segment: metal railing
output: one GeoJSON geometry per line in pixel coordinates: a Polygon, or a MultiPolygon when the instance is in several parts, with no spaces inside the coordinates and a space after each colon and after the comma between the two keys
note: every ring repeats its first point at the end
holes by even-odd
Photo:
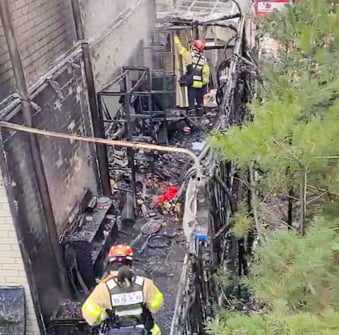
{"type": "MultiPolygon", "coordinates": [[[[189,248],[183,267],[183,271],[179,287],[176,306],[172,322],[170,335],[187,335],[195,334],[200,335],[204,334],[205,322],[214,315],[212,306],[219,300],[214,291],[213,276],[216,268],[225,257],[224,252],[226,236],[230,229],[230,220],[234,207],[234,191],[233,186],[234,165],[230,162],[222,162],[212,151],[207,143],[198,158],[207,173],[199,183],[192,176],[187,183],[185,210],[183,221],[184,232],[188,242],[189,248]]],[[[243,118],[244,113],[237,115],[242,107],[237,93],[237,89],[240,83],[240,65],[244,62],[239,56],[243,43],[244,19],[241,19],[232,54],[228,67],[228,76],[225,85],[221,88],[222,98],[219,104],[219,118],[215,125],[215,129],[225,129],[228,125],[240,122],[238,118],[243,118]]]]}

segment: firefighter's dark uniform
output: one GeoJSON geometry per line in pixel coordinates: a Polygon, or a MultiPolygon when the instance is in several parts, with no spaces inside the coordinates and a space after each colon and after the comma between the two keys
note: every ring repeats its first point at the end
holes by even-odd
{"type": "Polygon", "coordinates": [[[175,36],[174,40],[178,53],[182,56],[186,66],[191,66],[193,70],[193,83],[191,87],[188,87],[188,94],[189,108],[193,109],[195,106],[195,102],[197,103],[197,107],[201,108],[203,104],[203,97],[206,92],[206,86],[209,82],[210,74],[210,69],[205,56],[203,52],[199,52],[198,50],[194,50],[190,52],[182,45],[179,38],[175,36]]]}
{"type": "MultiPolygon", "coordinates": [[[[159,311],[163,304],[163,295],[150,279],[136,275],[132,285],[128,287],[120,287],[117,283],[117,271],[113,271],[100,283],[95,288],[82,307],[82,314],[87,323],[93,326],[99,324],[108,317],[106,310],[112,310],[119,320],[121,327],[137,324],[143,324],[143,316],[145,308],[153,314],[159,311]]],[[[152,320],[150,325],[145,325],[152,335],[161,335],[161,330],[152,320]]]]}

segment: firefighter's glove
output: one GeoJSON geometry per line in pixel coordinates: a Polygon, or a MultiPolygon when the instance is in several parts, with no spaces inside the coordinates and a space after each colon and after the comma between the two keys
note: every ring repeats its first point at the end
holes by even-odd
{"type": "Polygon", "coordinates": [[[174,37],[174,43],[176,44],[180,44],[181,43],[179,38],[176,34],[174,37]]]}

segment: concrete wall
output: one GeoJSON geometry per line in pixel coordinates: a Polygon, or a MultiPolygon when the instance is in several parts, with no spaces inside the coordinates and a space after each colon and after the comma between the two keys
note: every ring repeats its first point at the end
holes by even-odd
{"type": "Polygon", "coordinates": [[[0,172],[0,285],[11,286],[23,286],[25,291],[26,305],[26,335],[35,335],[40,334],[36,317],[33,306],[31,293],[26,274],[22,257],[19,246],[18,238],[14,226],[2,175],[0,172]]]}
{"type": "Polygon", "coordinates": [[[123,13],[135,7],[139,0],[98,0],[94,1],[90,0],[81,0],[79,1],[81,8],[82,14],[82,18],[84,25],[85,37],[88,39],[94,39],[98,36],[104,31],[115,24],[123,13]]]}
{"type": "Polygon", "coordinates": [[[82,17],[85,27],[85,34],[90,43],[91,52],[97,92],[103,89],[116,75],[120,68],[125,65],[130,65],[132,58],[135,65],[144,65],[143,53],[143,49],[138,49],[143,41],[147,45],[154,20],[155,15],[154,10],[154,0],[112,0],[108,1],[100,0],[95,1],[87,0],[82,0],[81,5],[82,17]]]}

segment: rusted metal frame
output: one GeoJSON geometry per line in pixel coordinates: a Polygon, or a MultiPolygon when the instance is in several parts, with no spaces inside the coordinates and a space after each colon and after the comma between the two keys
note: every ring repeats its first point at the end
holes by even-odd
{"type": "MultiPolygon", "coordinates": [[[[112,86],[112,85],[124,80],[128,76],[129,72],[134,70],[138,71],[143,72],[141,76],[138,80],[136,84],[128,90],[129,91],[125,90],[123,92],[119,91],[106,91],[102,90],[102,91],[98,93],[103,96],[125,96],[123,95],[134,93],[135,89],[137,89],[142,80],[144,79],[147,73],[148,69],[147,67],[134,67],[128,66],[130,67],[123,67],[122,70],[123,72],[116,78],[107,85],[106,88],[112,86]]],[[[146,93],[147,95],[147,92],[143,92],[146,93]]]]}
{"type": "MultiPolygon", "coordinates": [[[[127,139],[128,141],[132,141],[133,131],[132,127],[132,123],[130,107],[130,97],[131,97],[130,93],[133,89],[130,88],[129,72],[128,72],[124,79],[124,88],[125,92],[123,104],[123,109],[127,123],[126,121],[125,126],[127,135],[127,139]]],[[[135,154],[135,152],[134,148],[127,148],[127,156],[129,168],[131,169],[132,186],[134,198],[134,208],[136,208],[136,171],[134,158],[135,154]]],[[[123,72],[125,69],[124,67],[123,72]]]]}
{"type": "MultiPolygon", "coordinates": [[[[111,93],[109,92],[103,91],[107,88],[110,87],[115,84],[122,80],[123,80],[123,78],[127,75],[128,71],[124,71],[124,72],[119,75],[119,76],[115,78],[110,82],[101,90],[100,94],[102,94],[111,93]]],[[[121,94],[120,91],[119,93],[121,94]]]]}
{"type": "MultiPolygon", "coordinates": [[[[85,37],[83,25],[81,17],[81,11],[79,3],[79,0],[71,0],[73,18],[76,30],[77,39],[81,44],[82,52],[82,56],[84,64],[84,69],[87,87],[87,91],[89,100],[90,113],[93,126],[93,132],[95,137],[104,137],[104,132],[102,127],[96,94],[94,77],[89,45],[88,41],[85,41],[85,37]]],[[[104,195],[111,195],[111,190],[108,163],[107,150],[106,146],[98,143],[95,143],[99,176],[97,176],[101,190],[104,195]]]]}
{"type": "MultiPolygon", "coordinates": [[[[130,106],[130,99],[134,91],[138,88],[140,84],[148,74],[149,69],[144,66],[124,66],[122,69],[122,74],[117,78],[113,81],[123,83],[123,92],[102,92],[98,94],[99,108],[100,117],[102,114],[102,96],[120,96],[124,97],[123,105],[123,109],[125,116],[126,120],[123,120],[125,127],[127,135],[127,140],[132,141],[133,134],[131,113],[130,106]],[[130,77],[129,76],[132,71],[142,72],[140,77],[133,87],[131,87],[130,77]]],[[[128,164],[131,171],[132,186],[135,197],[136,194],[136,171],[134,159],[134,155],[135,153],[133,148],[127,148],[127,152],[128,164]]],[[[101,119],[101,124],[104,124],[106,120],[101,119]]],[[[151,88],[149,88],[148,97],[150,94],[151,88]]],[[[133,199],[136,205],[136,198],[133,199]]],[[[148,103],[152,103],[151,99],[148,103]]],[[[152,116],[149,114],[149,118],[152,116]]]]}
{"type": "Polygon", "coordinates": [[[147,72],[148,71],[144,70],[137,82],[130,88],[129,89],[127,92],[127,94],[132,94],[139,85],[145,78],[147,76],[147,72]]]}
{"type": "MultiPolygon", "coordinates": [[[[29,150],[32,157],[33,167],[32,177],[36,180],[41,201],[47,226],[48,238],[52,248],[58,269],[59,278],[61,285],[63,291],[68,292],[66,281],[66,273],[60,246],[58,242],[55,221],[46,177],[40,151],[38,139],[36,135],[28,133],[29,145],[29,150]]],[[[14,29],[13,22],[9,6],[8,0],[2,0],[0,3],[0,14],[8,49],[17,88],[20,97],[22,108],[23,118],[28,127],[32,127],[32,106],[25,78],[21,57],[19,51],[14,29]]],[[[44,326],[39,314],[39,326],[44,332],[44,326]]],[[[23,253],[24,262],[30,262],[27,258],[27,253],[23,253]]],[[[14,195],[11,199],[15,202],[14,195]]],[[[39,306],[34,307],[39,311],[39,306]]],[[[15,210],[11,212],[15,216],[15,210]]],[[[35,285],[31,289],[35,291],[35,285]]],[[[29,271],[29,276],[33,276],[29,271]]],[[[34,296],[38,292],[33,292],[34,296]]]]}
{"type": "Polygon", "coordinates": [[[216,175],[214,175],[214,179],[219,183],[222,189],[227,196],[228,198],[231,211],[232,214],[234,214],[234,210],[233,197],[231,192],[228,188],[227,186],[221,178],[220,176],[216,175]]]}
{"type": "MultiPolygon", "coordinates": [[[[148,88],[147,90],[148,106],[149,118],[151,126],[151,133],[154,140],[156,139],[156,134],[153,130],[155,129],[152,127],[153,121],[153,115],[152,96],[152,74],[150,68],[147,68],[147,79],[148,85],[147,83],[148,88]]],[[[164,121],[165,123],[165,118],[164,121]]],[[[165,115],[165,112],[164,113],[165,115]]]]}
{"type": "MultiPolygon", "coordinates": [[[[229,107],[228,104],[230,98],[232,93],[235,88],[236,84],[236,79],[233,75],[235,72],[236,74],[236,68],[238,64],[238,57],[233,55],[229,69],[229,73],[231,73],[232,75],[232,81],[227,85],[226,84],[226,89],[223,95],[223,100],[221,103],[221,113],[224,113],[225,116],[228,117],[227,108],[229,107]]],[[[240,54],[241,49],[244,30],[244,18],[242,18],[239,24],[239,27],[238,32],[235,38],[235,45],[233,54],[240,54]]],[[[219,129],[225,126],[224,122],[221,122],[218,127],[218,129],[219,129]]]]}
{"type": "MultiPolygon", "coordinates": [[[[119,77],[114,80],[115,82],[124,81],[125,89],[121,92],[99,92],[98,99],[102,104],[101,100],[101,96],[124,96],[124,107],[126,118],[127,116],[127,108],[125,109],[127,103],[129,107],[129,102],[131,95],[142,96],[147,96],[148,100],[148,117],[151,123],[153,118],[152,113],[152,78],[151,71],[148,67],[142,66],[124,66],[122,69],[123,73],[119,77]],[[130,84],[129,81],[129,73],[132,71],[142,72],[140,77],[133,87],[128,87],[127,89],[126,83],[130,84]],[[148,85],[147,91],[139,92],[134,92],[139,88],[140,84],[145,78],[146,77],[148,85]]],[[[128,119],[126,122],[126,129],[130,129],[131,117],[130,108],[129,113],[128,119]]],[[[155,140],[155,135],[153,132],[152,136],[155,140]]],[[[139,116],[135,114],[135,118],[139,116]]],[[[103,123],[107,120],[102,120],[103,123]]],[[[102,109],[102,105],[100,109],[102,109]]]]}

